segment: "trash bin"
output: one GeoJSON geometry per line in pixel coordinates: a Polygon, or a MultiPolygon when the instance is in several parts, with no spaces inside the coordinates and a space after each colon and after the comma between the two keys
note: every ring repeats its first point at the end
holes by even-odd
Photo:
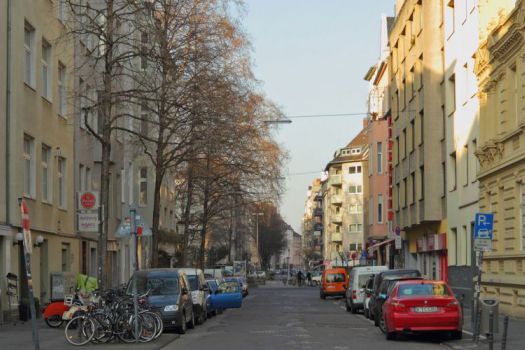
{"type": "Polygon", "coordinates": [[[489,324],[490,314],[491,310],[493,314],[493,333],[498,333],[499,317],[499,300],[490,298],[480,298],[481,315],[480,334],[490,334],[489,324]]]}

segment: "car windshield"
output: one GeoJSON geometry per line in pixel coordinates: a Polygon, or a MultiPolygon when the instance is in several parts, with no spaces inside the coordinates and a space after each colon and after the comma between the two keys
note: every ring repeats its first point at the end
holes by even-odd
{"type": "Polygon", "coordinates": [[[361,288],[366,288],[366,285],[371,274],[363,274],[358,276],[358,287],[361,288]]]}
{"type": "Polygon", "coordinates": [[[444,283],[428,283],[424,284],[420,283],[415,283],[413,284],[403,284],[399,286],[398,291],[398,296],[401,297],[424,296],[450,296],[449,291],[444,283]]]}
{"type": "Polygon", "coordinates": [[[344,274],[342,273],[330,273],[326,275],[326,281],[327,283],[344,282],[345,280],[344,274]]]}
{"type": "Polygon", "coordinates": [[[188,281],[190,286],[190,290],[194,291],[199,289],[198,286],[198,280],[196,275],[187,275],[188,281]]]}
{"type": "MultiPolygon", "coordinates": [[[[179,293],[178,275],[164,275],[160,276],[150,275],[136,275],[137,281],[137,290],[139,294],[143,294],[149,291],[149,295],[174,295],[179,293]]],[[[127,287],[126,294],[132,295],[133,285],[133,279],[131,279],[127,287]]]]}

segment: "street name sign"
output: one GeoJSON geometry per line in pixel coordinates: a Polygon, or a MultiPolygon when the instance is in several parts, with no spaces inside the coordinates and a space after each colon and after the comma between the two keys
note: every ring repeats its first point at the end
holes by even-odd
{"type": "Polygon", "coordinates": [[[494,217],[492,213],[476,213],[475,217],[474,236],[474,249],[477,251],[481,251],[488,252],[492,250],[493,229],[493,225],[494,217]]]}

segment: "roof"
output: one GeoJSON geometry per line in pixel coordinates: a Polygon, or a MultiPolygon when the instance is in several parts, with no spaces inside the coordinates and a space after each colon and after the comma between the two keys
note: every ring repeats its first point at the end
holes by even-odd
{"type": "Polygon", "coordinates": [[[335,154],[333,159],[326,165],[325,170],[328,170],[332,165],[351,162],[358,162],[368,158],[368,147],[367,138],[366,134],[365,129],[362,129],[359,134],[346,145],[343,149],[362,148],[361,153],[359,154],[339,155],[335,154]]]}

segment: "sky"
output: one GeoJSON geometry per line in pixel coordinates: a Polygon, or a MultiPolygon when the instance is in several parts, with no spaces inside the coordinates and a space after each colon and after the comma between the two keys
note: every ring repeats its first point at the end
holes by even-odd
{"type": "Polygon", "coordinates": [[[285,171],[285,192],[280,204],[280,211],[284,218],[297,232],[301,233],[301,220],[303,216],[307,190],[312,181],[319,176],[337,149],[344,147],[361,130],[367,107],[368,82],[363,79],[369,67],[376,63],[380,55],[379,36],[381,13],[392,16],[394,11],[394,0],[245,0],[247,13],[243,23],[252,43],[255,76],[261,81],[261,89],[269,98],[279,105],[286,116],[318,115],[350,113],[362,113],[356,116],[304,118],[293,118],[291,124],[276,126],[275,136],[279,143],[288,153],[289,157],[285,171]]]}

